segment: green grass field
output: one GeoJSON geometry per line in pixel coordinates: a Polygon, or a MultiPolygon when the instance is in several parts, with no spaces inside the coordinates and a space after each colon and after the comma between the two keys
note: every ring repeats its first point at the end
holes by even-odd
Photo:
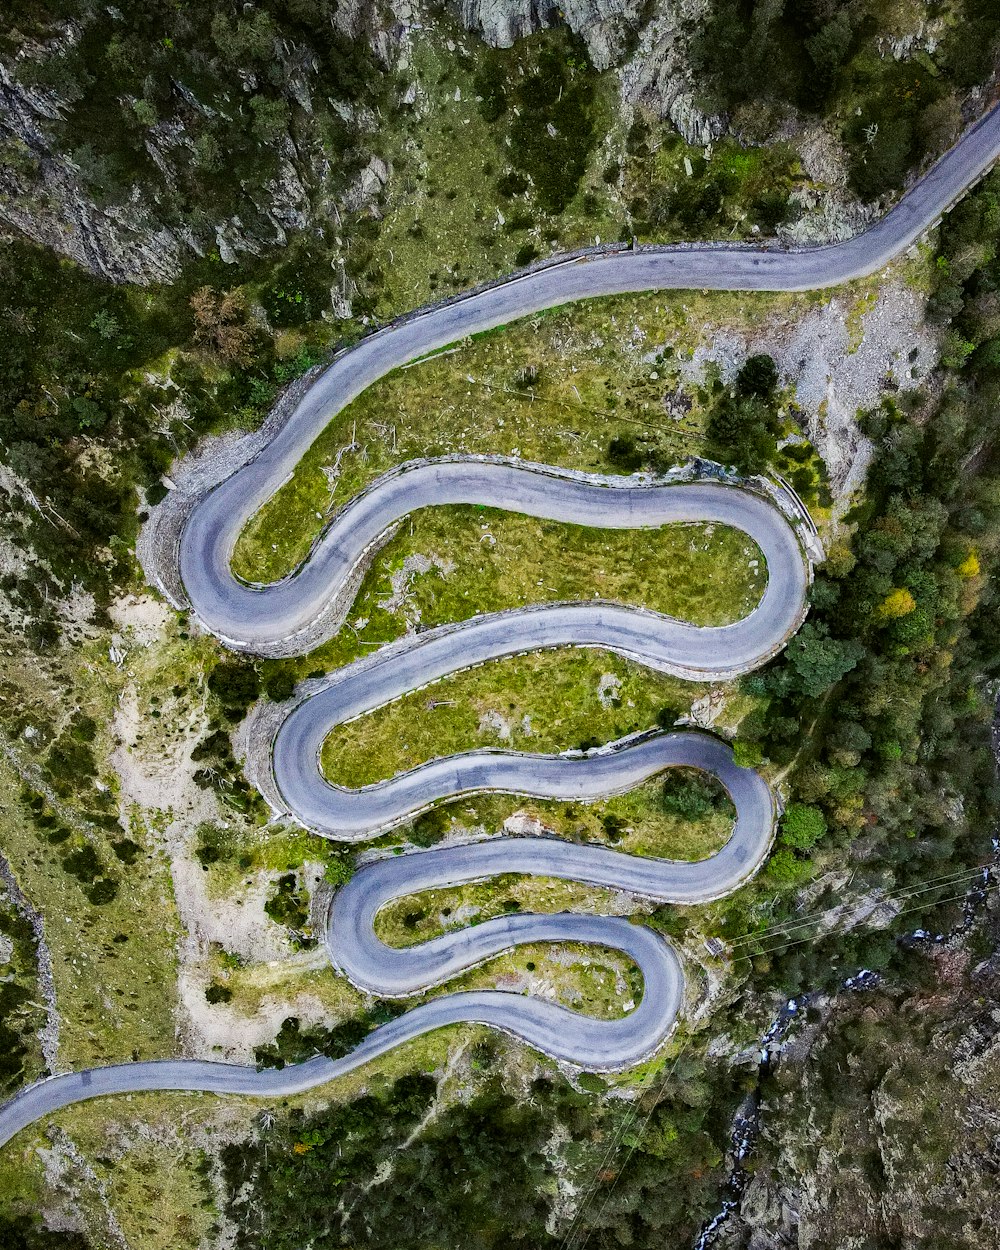
{"type": "Polygon", "coordinates": [[[334,730],[324,745],[322,764],[329,781],[352,786],[370,784],[433,758],[484,745],[539,752],[595,746],[653,726],[662,708],[687,710],[698,688],[649,671],[614,654],[582,648],[566,651],[545,652],[493,662],[445,680],[426,690],[413,692],[391,704],[334,730]]]}
{"type": "Polygon", "coordinates": [[[285,575],[303,559],[331,514],[371,481],[393,466],[419,457],[449,454],[502,454],[573,469],[613,473],[606,454],[611,438],[626,432],[661,463],[683,463],[702,450],[709,391],[682,382],[678,365],[693,353],[707,327],[746,327],[774,308],[791,318],[823,298],[821,293],[749,296],[727,293],[668,292],[598,299],[560,307],[456,344],[448,350],[387,375],[330,420],[288,480],[248,524],[235,549],[234,570],[249,581],[267,582],[285,575]]]}

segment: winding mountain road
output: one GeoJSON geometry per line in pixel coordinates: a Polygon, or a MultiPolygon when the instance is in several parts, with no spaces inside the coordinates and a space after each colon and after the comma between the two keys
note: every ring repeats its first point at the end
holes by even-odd
{"type": "Polygon", "coordinates": [[[383,946],[372,930],[375,915],[391,898],[511,872],[571,878],[667,902],[698,902],[735,890],[766,856],[774,821],[774,798],[759,774],[736,765],[727,746],[700,732],[655,734],[576,758],[478,751],[431,763],[385,783],[353,791],[328,785],[320,773],[318,750],[330,727],[440,676],[501,655],[559,645],[601,646],[694,679],[745,672],[779,650],[802,618],[808,570],[792,529],[778,510],[754,494],[716,485],[660,486],[633,480],[615,484],[508,461],[445,459],[388,474],[341,512],[298,572],[271,587],[247,587],[230,573],[232,551],[245,522],[282,485],[309,444],[335,413],[388,371],[450,342],[558,304],[595,296],[664,288],[798,290],[827,287],[874,272],[912,244],[1000,155],[1000,113],[995,109],[978,123],[884,218],[864,234],[840,245],[795,251],[719,246],[662,247],[553,264],[388,326],[338,358],[320,375],[267,447],[198,502],[187,522],[179,549],[180,575],[196,615],[234,649],[294,655],[320,626],[335,631],[337,593],[400,517],[418,507],[447,502],[486,503],[572,523],[615,527],[654,526],[677,520],[719,520],[743,529],[760,544],[768,563],[768,585],[759,607],[742,621],[720,629],[699,629],[650,612],[606,603],[558,604],[480,617],[396,644],[331,676],[322,690],[294,706],[273,740],[274,779],[290,810],[308,826],[340,840],[362,837],[398,822],[445,796],[486,789],[585,799],[628,788],[665,767],[687,764],[715,774],[734,802],[738,816],[732,838],[718,855],[690,864],[640,859],[606,849],[543,838],[512,838],[434,849],[367,864],[333,899],[326,936],[331,958],[353,982],[376,993],[403,996],[419,992],[524,941],[576,941],[614,947],[634,959],[644,978],[639,1008],[618,1020],[593,1020],[544,1001],[493,991],[456,993],[431,999],[376,1030],[344,1060],[317,1059],[278,1072],[188,1059],[140,1062],[65,1074],[37,1082],[0,1108],[0,1144],[37,1119],[69,1103],[110,1093],[171,1089],[277,1096],[300,1092],[338,1076],[429,1030],[464,1021],[483,1022],[518,1036],[552,1056],[592,1069],[623,1068],[649,1055],[671,1031],[683,999],[683,975],[676,954],[657,933],[615,917],[510,915],[400,951],[383,946]]]}
{"type": "MultiPolygon", "coordinates": [[[[268,445],[200,501],[185,526],[180,553],[181,580],[200,619],[224,643],[250,651],[294,655],[305,649],[295,638],[321,617],[342,567],[336,526],[320,540],[307,563],[287,579],[267,588],[248,587],[233,576],[230,565],[236,542],[247,522],[292,473],[303,454],[334,415],[385,374],[414,359],[466,337],[555,306],[599,296],[663,289],[794,291],[831,287],[877,271],[915,242],[963,192],[983,175],[1000,155],[1000,107],[987,114],[875,226],[848,241],[830,246],[792,250],[720,245],[690,245],[655,247],[554,263],[406,318],[377,332],[340,356],[319,376],[268,445]]],[[[354,518],[360,525],[372,520],[361,499],[354,518]]],[[[407,484],[411,508],[422,506],[415,486],[407,484]]],[[[477,502],[474,480],[470,497],[453,495],[450,502],[477,502]]],[[[518,511],[521,504],[516,495],[505,506],[518,511]]],[[[390,498],[388,493],[377,501],[381,509],[390,498]]]]}
{"type": "Polygon", "coordinates": [[[273,743],[272,768],[276,784],[288,807],[305,826],[340,840],[357,840],[390,828],[446,797],[488,790],[581,801],[631,789],[666,765],[656,741],[583,760],[482,750],[437,760],[383,783],[354,790],[328,785],[316,765],[324,741],[334,727],[452,673],[507,655],[563,646],[590,646],[614,650],[649,667],[693,680],[732,678],[765,662],[799,626],[804,610],[808,571],[793,528],[774,504],[751,492],[716,483],[665,484],[624,477],[615,481],[516,462],[455,459],[420,464],[385,476],[338,515],[302,572],[264,591],[237,591],[274,604],[274,614],[298,619],[303,600],[320,605],[348,577],[370,545],[405,513],[433,504],[477,502],[555,520],[600,528],[655,528],[670,523],[715,522],[739,528],[755,541],[767,562],[768,582],[759,604],[746,618],[724,627],[700,628],[647,610],[601,601],[550,604],[481,616],[406,638],[330,675],[322,689],[300,702],[283,722],[273,743]],[[312,564],[322,563],[323,575],[314,575],[312,564]]]}

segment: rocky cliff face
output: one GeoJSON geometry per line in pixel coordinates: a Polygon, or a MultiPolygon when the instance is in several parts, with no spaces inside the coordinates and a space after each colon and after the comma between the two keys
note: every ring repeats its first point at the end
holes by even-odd
{"type": "Polygon", "coordinates": [[[19,233],[66,256],[95,273],[117,281],[151,282],[171,279],[177,271],[184,240],[155,221],[137,188],[128,203],[98,210],[71,161],[53,151],[44,127],[61,116],[58,97],[22,86],[4,66],[0,65],[0,214],[0,220],[19,233]]]}
{"type": "Polygon", "coordinates": [[[509,47],[520,37],[563,21],[586,43],[592,63],[600,70],[617,69],[620,77],[622,101],[627,107],[642,103],[662,118],[668,118],[688,142],[704,145],[718,138],[724,129],[723,119],[706,114],[696,106],[696,87],[690,69],[688,46],[691,33],[708,12],[709,0],[659,0],[651,9],[640,0],[566,0],[558,4],[551,0],[456,0],[456,10],[465,27],[479,34],[490,46],[509,47]]]}
{"type": "Polygon", "coordinates": [[[458,0],[457,13],[464,25],[481,36],[492,47],[510,47],[515,40],[563,21],[586,42],[592,62],[599,70],[607,69],[621,61],[630,33],[637,28],[643,7],[641,0],[567,0],[562,5],[550,0],[458,0]]]}
{"type": "Polygon", "coordinates": [[[696,102],[697,86],[690,66],[689,43],[692,33],[706,17],[710,8],[708,0],[660,0],[639,37],[638,46],[621,71],[623,99],[630,104],[643,104],[662,118],[669,119],[689,144],[704,146],[718,139],[725,129],[725,119],[702,111],[696,102]]]}
{"type": "MultiPolygon", "coordinates": [[[[222,100],[197,94],[181,75],[169,82],[171,100],[144,130],[141,148],[148,171],[106,197],[95,184],[92,143],[69,144],[64,136],[67,121],[72,125],[79,96],[77,88],[33,84],[38,66],[64,57],[81,38],[81,28],[70,22],[40,42],[26,41],[0,65],[0,228],[51,248],[112,281],[146,284],[174,279],[186,259],[214,252],[223,263],[285,241],[290,232],[336,217],[340,207],[355,213],[381,194],[389,169],[368,148],[378,128],[374,111],[359,101],[324,99],[320,59],[308,45],[274,37],[275,76],[282,81],[282,97],[263,94],[271,85],[265,73],[237,67],[232,88],[221,82],[222,100]],[[175,190],[197,180],[199,161],[212,173],[229,169],[231,155],[222,144],[199,137],[201,124],[239,117],[254,118],[253,101],[262,99],[275,106],[275,121],[258,145],[269,154],[268,175],[257,179],[231,174],[233,193],[229,211],[204,207],[196,190],[180,198],[175,190]],[[332,156],[326,140],[331,118],[351,142],[347,152],[332,156]]],[[[395,64],[399,27],[380,12],[377,0],[355,0],[337,10],[338,35],[373,51],[384,72],[395,64]]],[[[105,100],[104,130],[126,129],[134,111],[142,118],[145,101],[124,95],[112,109],[105,100]]],[[[96,156],[99,177],[102,152],[96,156]]]]}
{"type": "Polygon", "coordinates": [[[765,1095],[754,1169],[738,1207],[714,1244],[725,1250],[876,1250],[892,1247],[945,1247],[961,1250],[993,1245],[1000,1220],[1000,1196],[995,1183],[1000,1164],[1000,955],[995,948],[1000,928],[995,910],[984,925],[993,953],[983,960],[969,952],[985,945],[982,931],[964,946],[936,947],[929,961],[933,976],[923,992],[845,994],[805,1027],[787,1049],[765,1095]]]}

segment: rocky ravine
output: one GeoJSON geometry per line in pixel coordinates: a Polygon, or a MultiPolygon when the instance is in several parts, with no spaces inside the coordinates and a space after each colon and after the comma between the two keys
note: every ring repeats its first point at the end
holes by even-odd
{"type": "MultiPolygon", "coordinates": [[[[128,194],[103,204],[95,196],[75,158],[53,139],[53,131],[73,106],[60,90],[31,85],[33,64],[56,58],[81,38],[81,29],[70,21],[43,43],[24,40],[17,54],[0,63],[0,233],[24,237],[51,248],[103,278],[146,285],[174,280],[185,260],[214,251],[227,264],[241,252],[256,254],[312,223],[337,222],[341,210],[354,213],[379,196],[390,171],[367,147],[377,123],[370,111],[331,100],[330,107],[351,126],[356,142],[348,167],[337,168],[324,147],[321,113],[322,87],[317,81],[318,58],[308,45],[275,38],[274,56],[284,80],[289,119],[284,131],[270,142],[278,154],[277,173],[255,186],[242,180],[238,211],[223,215],[179,213],[164,189],[183,183],[196,159],[193,129],[173,115],[148,128],[144,149],[164,182],[161,189],[151,179],[133,184],[128,194]]],[[[371,49],[387,71],[396,66],[398,24],[381,15],[378,0],[357,0],[340,10],[341,35],[371,49]]],[[[217,110],[200,101],[180,77],[171,90],[193,117],[214,117],[217,110]]],[[[241,93],[249,93],[257,80],[248,71],[234,85],[233,112],[244,110],[241,93]]]]}
{"type": "Polygon", "coordinates": [[[865,1250],[877,1246],[973,1248],[993,1244],[1000,1214],[996,1177],[1000,1162],[997,1109],[1000,1091],[1000,919],[995,894],[976,929],[968,937],[926,946],[931,975],[922,989],[904,992],[879,989],[861,994],[842,992],[831,1005],[811,1009],[802,1028],[785,1047],[778,1069],[762,1092],[761,1133],[751,1176],[737,1208],[711,1244],[725,1250],[865,1250]]]}

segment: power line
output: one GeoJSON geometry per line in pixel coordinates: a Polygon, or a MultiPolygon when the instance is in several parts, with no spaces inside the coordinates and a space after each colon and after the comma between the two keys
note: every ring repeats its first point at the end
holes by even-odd
{"type": "MultiPolygon", "coordinates": [[[[597,1222],[585,1231],[582,1243],[577,1241],[586,1211],[596,1193],[601,1177],[625,1135],[632,1127],[638,1117],[643,1090],[640,1086],[635,1103],[616,1130],[591,1183],[588,1187],[559,1250],[585,1250],[597,1222]]],[[[639,1144],[670,1080],[689,1044],[686,1039],[663,1077],[658,1091],[621,1165],[618,1169],[598,1214],[597,1223],[603,1217],[618,1182],[639,1144]]],[[[956,873],[942,874],[910,889],[888,893],[881,898],[880,903],[915,897],[963,880],[984,876],[984,887],[988,889],[991,866],[986,865],[956,873]]],[[[920,910],[967,898],[969,893],[969,888],[942,899],[923,901],[896,912],[894,918],[920,910]]],[[[754,953],[771,955],[779,954],[815,938],[812,934],[785,942],[780,942],[754,953]]],[[[784,936],[781,931],[774,930],[770,934],[752,935],[733,945],[750,943],[761,938],[784,936]]],[[[792,932],[822,917],[823,913],[816,913],[813,918],[800,921],[783,933],[792,932]]],[[[656,1074],[651,1071],[643,1081],[648,1081],[656,1074]]]]}
{"type": "MultiPolygon", "coordinates": [[[[790,931],[821,919],[831,909],[827,908],[802,917],[792,917],[766,930],[748,934],[729,943],[731,947],[749,943],[785,931],[790,931]]],[[[904,887],[886,891],[881,900],[886,902],[891,898],[912,893],[920,892],[926,889],[936,888],[936,883],[945,883],[965,877],[978,875],[984,871],[988,871],[990,866],[983,865],[925,879],[918,887],[904,887]]]]}
{"type": "MultiPolygon", "coordinates": [[[[594,1176],[594,1180],[578,1208],[573,1221],[559,1250],[573,1250],[578,1233],[582,1230],[582,1219],[599,1183],[601,1174],[618,1148],[624,1136],[632,1127],[640,1112],[641,1090],[633,1106],[612,1137],[612,1143],[594,1176]]],[[[652,1105],[636,1135],[623,1164],[616,1174],[601,1210],[599,1218],[603,1213],[619,1178],[647,1128],[651,1117],[689,1044],[689,1039],[685,1039],[665,1074],[661,1068],[658,1073],[663,1077],[660,1086],[652,1105]]],[[[584,1250],[593,1228],[587,1230],[578,1250],[584,1250]]],[[[652,1072],[645,1080],[651,1079],[652,1072]]]]}
{"type": "MultiPolygon", "coordinates": [[[[901,901],[937,889],[945,888],[949,885],[959,885],[959,880],[944,880],[933,886],[929,886],[925,889],[902,893],[898,895],[886,895],[882,901],[887,902],[901,901]]],[[[837,930],[831,929],[827,934],[817,935],[813,934],[800,938],[796,938],[788,943],[778,942],[759,953],[764,953],[800,943],[818,937],[824,937],[834,934],[837,930]]],[[[893,919],[897,916],[904,915],[921,908],[938,906],[942,902],[950,900],[925,900],[911,907],[905,908],[896,913],[893,919]]],[[[948,899],[965,897],[969,892],[972,885],[971,881],[965,885],[963,893],[951,896],[948,899]]],[[[984,880],[983,884],[988,887],[988,880],[984,880]]],[[[773,935],[781,939],[782,934],[773,935]]],[[[849,931],[841,931],[841,935],[849,931]]],[[[977,872],[976,877],[981,876],[977,872]]]]}
{"type": "Polygon", "coordinates": [[[689,1043],[685,1042],[663,1080],[644,1119],[629,1148],[627,1153],[610,1186],[593,1225],[586,1230],[583,1240],[579,1245],[578,1250],[585,1250],[597,1222],[602,1219],[619,1181],[646,1131],[653,1115],[689,1043]]]}
{"type": "MultiPolygon", "coordinates": [[[[947,903],[967,898],[970,890],[967,889],[959,893],[931,902],[921,902],[911,907],[899,910],[894,919],[912,912],[922,910],[930,906],[936,907],[947,903]]],[[[812,940],[812,935],[782,944],[777,944],[758,953],[761,954],[770,954],[781,953],[788,949],[812,940]]],[[[988,882],[985,887],[989,889],[988,882]]]]}
{"type": "Polygon", "coordinates": [[[644,1085],[651,1081],[654,1075],[662,1074],[663,1068],[649,1070],[637,1089],[634,1103],[612,1135],[610,1143],[603,1158],[594,1173],[594,1178],[582,1200],[561,1246],[561,1250],[568,1250],[571,1239],[575,1233],[578,1221],[581,1217],[598,1185],[601,1175],[617,1150],[624,1135],[628,1131],[638,1114],[644,1085]]]}
{"type": "MultiPolygon", "coordinates": [[[[971,879],[991,870],[988,865],[928,879],[918,887],[886,892],[878,901],[878,906],[901,898],[914,896],[963,879],[971,879]]],[[[728,944],[731,950],[796,931],[814,924],[827,914],[827,910],[784,922],[771,928],[733,940],[728,944]]]]}

